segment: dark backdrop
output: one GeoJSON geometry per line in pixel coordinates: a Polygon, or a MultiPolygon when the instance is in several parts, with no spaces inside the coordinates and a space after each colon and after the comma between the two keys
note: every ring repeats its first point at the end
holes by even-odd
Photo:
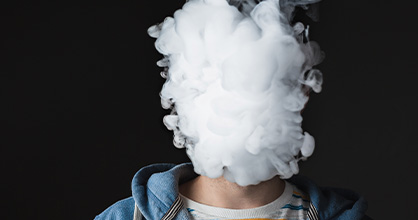
{"type": "MultiPolygon", "coordinates": [[[[177,0],[155,1],[88,1],[78,3],[71,1],[40,1],[16,2],[1,6],[0,100],[2,209],[0,219],[91,219],[117,200],[130,196],[130,182],[136,171],[142,166],[158,162],[180,163],[188,160],[184,151],[172,147],[172,134],[163,126],[162,117],[168,113],[161,108],[158,94],[164,81],[159,75],[160,69],[154,64],[161,57],[153,47],[153,40],[145,33],[148,27],[161,21],[185,2],[177,0]]],[[[304,114],[304,128],[316,138],[317,147],[313,156],[301,165],[301,173],[312,178],[320,185],[350,188],[364,195],[369,201],[369,215],[377,219],[412,219],[417,216],[417,181],[415,177],[417,170],[417,95],[417,51],[416,3],[409,1],[402,4],[392,1],[337,1],[325,0],[320,5],[320,22],[311,24],[311,39],[319,42],[327,57],[319,67],[324,73],[323,93],[313,95],[304,114]]]]}

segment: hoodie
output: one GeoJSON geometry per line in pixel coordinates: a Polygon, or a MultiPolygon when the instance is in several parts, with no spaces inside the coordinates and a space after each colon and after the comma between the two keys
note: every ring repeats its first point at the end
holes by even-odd
{"type": "MultiPolygon", "coordinates": [[[[181,165],[167,164],[155,164],[147,166],[139,170],[135,175],[132,181],[132,197],[117,202],[95,217],[95,220],[132,220],[136,216],[142,216],[142,219],[153,220],[185,220],[190,219],[188,211],[183,207],[178,190],[179,185],[198,176],[194,171],[192,163],[179,164],[181,165]]],[[[300,175],[296,175],[286,181],[288,181],[310,196],[311,204],[310,213],[314,215],[311,220],[317,219],[324,220],[360,220],[371,219],[365,213],[367,209],[367,202],[362,196],[352,191],[344,189],[325,187],[319,187],[309,179],[300,175]]]]}

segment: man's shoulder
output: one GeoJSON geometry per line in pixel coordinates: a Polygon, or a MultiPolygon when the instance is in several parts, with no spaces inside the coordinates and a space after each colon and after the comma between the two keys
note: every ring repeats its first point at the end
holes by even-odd
{"type": "Polygon", "coordinates": [[[133,219],[135,204],[135,200],[131,197],[124,199],[117,202],[109,207],[100,214],[95,217],[95,220],[118,220],[133,219]]]}
{"type": "Polygon", "coordinates": [[[331,187],[322,187],[317,185],[313,181],[306,177],[298,175],[294,175],[291,179],[288,180],[298,188],[307,194],[311,203],[310,209],[312,209],[319,214],[320,219],[339,219],[343,220],[348,219],[352,220],[355,219],[370,219],[365,215],[368,206],[367,202],[363,196],[358,193],[348,189],[331,187]]]}

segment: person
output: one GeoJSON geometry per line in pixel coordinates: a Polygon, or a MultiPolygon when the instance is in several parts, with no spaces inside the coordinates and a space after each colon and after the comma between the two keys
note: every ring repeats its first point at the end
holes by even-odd
{"type": "Polygon", "coordinates": [[[175,133],[174,144],[179,148],[185,147],[192,163],[176,164],[154,164],[141,168],[132,179],[132,196],[114,204],[95,217],[96,220],[123,220],[127,219],[168,220],[190,219],[195,220],[250,219],[326,220],[330,219],[347,220],[371,219],[366,215],[367,201],[358,193],[344,189],[320,187],[308,178],[298,175],[298,160],[304,160],[312,154],[314,145],[313,138],[307,133],[301,134],[300,115],[306,104],[309,90],[321,91],[322,76],[319,71],[312,68],[322,60],[316,44],[306,42],[307,31],[300,23],[290,26],[294,7],[318,2],[314,0],[300,1],[280,1],[276,0],[256,1],[190,0],[175,16],[149,29],[150,35],[157,38],[156,48],[166,57],[157,64],[165,69],[162,74],[167,80],[161,93],[163,107],[172,109],[172,113],[164,118],[164,124],[175,133]],[[237,74],[234,81],[229,75],[237,74]],[[212,34],[214,26],[216,31],[212,34]]]}

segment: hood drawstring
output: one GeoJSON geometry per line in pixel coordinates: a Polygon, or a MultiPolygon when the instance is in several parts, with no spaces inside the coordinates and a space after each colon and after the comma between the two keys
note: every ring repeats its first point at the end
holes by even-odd
{"type": "MultiPolygon", "coordinates": [[[[183,207],[183,203],[179,196],[178,196],[170,208],[167,212],[162,218],[161,220],[170,220],[174,219],[174,218],[183,207]]],[[[137,205],[135,203],[134,215],[133,220],[142,220],[142,215],[137,205]]]]}

